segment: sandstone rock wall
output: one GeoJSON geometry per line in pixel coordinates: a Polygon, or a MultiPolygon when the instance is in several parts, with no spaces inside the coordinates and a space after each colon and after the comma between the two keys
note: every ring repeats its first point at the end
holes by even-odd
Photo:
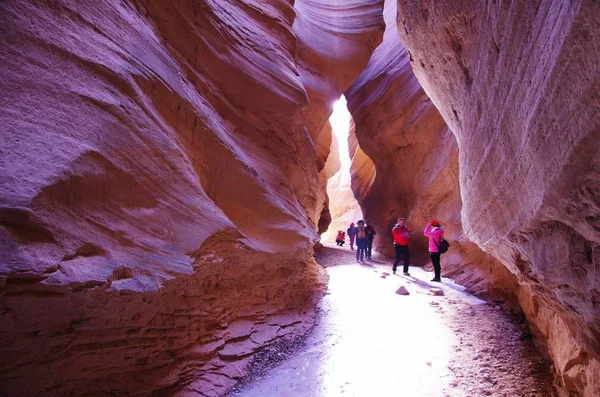
{"type": "MultiPolygon", "coordinates": [[[[299,75],[306,89],[309,100],[308,106],[302,112],[310,135],[317,149],[318,168],[321,170],[329,160],[328,154],[332,143],[331,127],[327,121],[332,112],[334,103],[364,68],[372,53],[382,40],[384,25],[382,16],[383,0],[295,0],[294,5],[297,14],[293,26],[293,32],[298,37],[297,54],[299,75]]],[[[318,232],[322,233],[327,230],[331,217],[327,202],[323,207],[318,232]]],[[[323,175],[324,188],[328,180],[323,175]]]]}
{"type": "Polygon", "coordinates": [[[468,287],[480,296],[505,299],[515,293],[515,279],[507,278],[508,272],[496,261],[484,253],[463,234],[460,215],[462,207],[458,177],[458,147],[455,139],[435,107],[424,92],[412,71],[409,56],[401,42],[396,27],[396,2],[386,1],[384,13],[386,26],[383,43],[377,48],[363,72],[350,87],[346,94],[354,122],[350,137],[350,151],[353,157],[352,168],[352,187],[367,219],[371,220],[379,233],[375,242],[376,250],[393,257],[393,242],[391,230],[399,215],[405,217],[413,235],[411,246],[412,263],[419,264],[429,263],[427,240],[422,231],[426,223],[437,218],[446,228],[446,238],[452,243],[452,249],[443,259],[443,274],[468,287]]]}
{"type": "MultiPolygon", "coordinates": [[[[318,173],[328,155],[316,145],[313,126],[320,124],[306,110],[327,114],[317,106],[307,107],[312,96],[310,79],[302,75],[311,68],[302,53],[312,39],[294,26],[296,12],[289,1],[68,1],[7,1],[0,3],[0,192],[0,392],[10,395],[220,395],[242,374],[249,356],[269,343],[306,330],[311,325],[313,304],[323,286],[323,278],[311,255],[326,197],[318,173]]],[[[347,36],[362,50],[335,61],[336,70],[322,68],[334,82],[354,79],[347,70],[366,62],[381,28],[374,11],[361,18],[365,7],[382,8],[379,1],[353,2],[358,13],[352,18],[339,14],[337,37],[347,36]]]]}
{"type": "Polygon", "coordinates": [[[519,281],[519,301],[540,340],[546,339],[548,352],[554,361],[562,394],[599,395],[600,314],[599,257],[600,230],[598,223],[600,188],[600,123],[599,100],[600,6],[598,2],[581,0],[572,2],[518,1],[480,3],[470,1],[426,2],[398,2],[398,30],[411,58],[415,74],[453,132],[458,142],[463,225],[467,238],[501,261],[519,281]]]}
{"type": "Polygon", "coordinates": [[[412,71],[408,55],[400,42],[395,26],[396,6],[393,1],[387,1],[384,13],[387,27],[382,44],[377,48],[365,69],[346,93],[349,109],[354,119],[356,143],[351,141],[353,189],[367,217],[380,229],[380,238],[376,244],[378,250],[387,254],[393,253],[391,230],[398,216],[407,217],[414,236],[413,247],[413,260],[418,264],[426,261],[427,245],[421,230],[424,222],[434,217],[450,218],[455,222],[459,214],[454,213],[460,209],[458,182],[457,146],[441,116],[421,88],[412,71]]]}
{"type": "MultiPolygon", "coordinates": [[[[346,231],[351,223],[357,223],[358,220],[363,219],[362,211],[355,197],[351,188],[351,179],[350,170],[351,164],[346,163],[343,165],[340,164],[340,168],[338,172],[327,181],[327,193],[329,200],[329,206],[331,217],[331,222],[327,231],[321,235],[321,241],[330,242],[335,242],[338,231],[346,231]]],[[[350,117],[349,134],[353,134],[354,125],[350,117]]],[[[349,247],[349,238],[346,234],[345,247],[349,247]]],[[[344,151],[349,152],[348,146],[344,146],[344,151]]],[[[350,153],[340,153],[345,157],[350,153]]]]}
{"type": "MultiPolygon", "coordinates": [[[[320,134],[320,136],[326,136],[330,137],[330,146],[329,146],[327,159],[323,167],[319,172],[319,178],[322,185],[327,189],[328,180],[334,176],[340,170],[341,164],[339,158],[338,140],[332,132],[332,128],[330,123],[327,121],[320,134]]],[[[331,198],[329,194],[327,194],[318,224],[318,229],[317,231],[321,236],[322,241],[322,234],[327,232],[332,221],[332,217],[330,205],[331,198]]],[[[323,146],[326,142],[319,141],[323,146]]]]}

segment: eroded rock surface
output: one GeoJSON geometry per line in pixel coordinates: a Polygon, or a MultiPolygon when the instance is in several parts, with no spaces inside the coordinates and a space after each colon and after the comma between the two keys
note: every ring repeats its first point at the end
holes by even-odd
{"type": "MultiPolygon", "coordinates": [[[[342,173],[349,170],[344,170],[328,180],[327,191],[329,199],[329,207],[331,215],[331,222],[327,231],[321,235],[321,241],[326,242],[335,242],[338,231],[346,231],[351,223],[357,223],[358,220],[363,219],[361,208],[355,198],[351,189],[349,175],[342,173]]],[[[349,238],[346,234],[344,247],[349,247],[349,238]]]]}
{"type": "Polygon", "coordinates": [[[555,364],[563,394],[576,393],[587,396],[600,395],[600,295],[598,214],[600,210],[600,122],[599,101],[600,5],[594,1],[554,2],[493,2],[450,1],[446,2],[398,2],[398,31],[411,56],[415,74],[455,135],[459,146],[460,182],[463,202],[462,219],[466,236],[502,262],[508,270],[518,278],[520,303],[540,340],[547,340],[547,350],[555,364]]]}
{"type": "Polygon", "coordinates": [[[423,262],[426,258],[417,254],[427,251],[426,240],[419,228],[434,216],[454,223],[459,222],[460,194],[458,187],[458,175],[457,146],[453,137],[436,108],[422,89],[412,71],[408,54],[401,43],[395,27],[396,5],[394,1],[387,1],[385,9],[386,30],[383,43],[377,48],[366,68],[346,93],[349,109],[354,119],[356,142],[351,141],[353,188],[367,217],[382,231],[376,247],[383,253],[393,253],[391,230],[398,216],[408,217],[413,234],[414,262],[423,262]]]}
{"type": "MultiPolygon", "coordinates": [[[[356,223],[363,218],[361,209],[351,189],[351,172],[350,174],[351,163],[349,153],[349,142],[348,136],[353,130],[353,124],[351,116],[347,109],[347,103],[345,98],[336,103],[332,118],[337,123],[336,128],[339,129],[334,136],[335,148],[332,147],[332,153],[338,153],[338,169],[336,173],[327,180],[327,193],[329,200],[329,208],[331,217],[331,221],[326,232],[321,235],[321,242],[335,242],[338,231],[346,232],[351,223],[356,223]]],[[[345,235],[346,248],[350,245],[349,236],[345,235]]]]}
{"type": "Polygon", "coordinates": [[[514,295],[515,279],[505,280],[509,273],[498,263],[484,253],[463,234],[460,216],[462,207],[458,175],[458,147],[455,139],[435,107],[424,92],[412,71],[409,56],[401,42],[396,29],[396,2],[386,1],[384,13],[386,26],[383,43],[377,48],[364,71],[346,92],[349,108],[355,121],[351,128],[349,149],[352,156],[352,188],[367,219],[371,220],[379,233],[375,242],[376,250],[393,257],[393,242],[391,230],[398,216],[406,217],[413,234],[411,243],[412,263],[421,264],[429,262],[427,241],[422,232],[423,226],[433,219],[438,219],[445,227],[447,239],[451,241],[452,250],[444,256],[443,266],[445,275],[469,286],[471,291],[487,297],[514,295]]]}
{"type": "MultiPolygon", "coordinates": [[[[293,28],[296,13],[290,1],[64,1],[53,2],[7,1],[0,4],[0,122],[2,129],[0,172],[0,297],[0,391],[12,395],[151,395],[220,395],[243,373],[249,355],[286,335],[305,331],[311,325],[314,303],[323,287],[323,277],[311,255],[326,198],[319,172],[325,165],[330,137],[319,117],[328,113],[314,99],[307,48],[317,48],[313,29],[293,28]]],[[[348,9],[357,15],[340,14],[334,32],[339,39],[353,41],[359,49],[318,68],[342,92],[366,62],[381,35],[381,1],[363,1],[348,9]]],[[[311,24],[310,4],[296,3],[305,24],[311,24]]],[[[328,51],[319,59],[326,64],[328,51]]]]}
{"type": "MultiPolygon", "coordinates": [[[[330,147],[335,144],[332,140],[331,127],[327,121],[333,110],[333,104],[349,86],[364,68],[372,53],[382,40],[384,25],[382,16],[383,0],[355,0],[351,1],[339,0],[295,0],[294,5],[296,16],[293,26],[293,32],[298,37],[297,52],[299,75],[306,89],[309,101],[307,107],[303,109],[303,115],[310,135],[317,150],[318,167],[321,172],[327,163],[337,162],[337,157],[333,159],[329,155],[330,147]]],[[[327,202],[323,208],[318,232],[322,233],[327,230],[331,217],[327,202]]],[[[336,172],[330,173],[331,168],[324,173],[322,172],[323,187],[326,187],[327,179],[336,172]]]]}
{"type": "MultiPolygon", "coordinates": [[[[562,394],[600,395],[599,248],[599,74],[600,13],[597,2],[494,2],[484,5],[471,1],[399,3],[398,29],[409,53],[401,46],[393,29],[395,10],[387,3],[385,41],[366,64],[382,36],[382,1],[269,0],[184,2],[178,1],[68,1],[40,2],[11,0],[0,3],[0,351],[0,395],[220,395],[243,374],[248,357],[265,346],[306,330],[312,323],[314,303],[323,287],[323,277],[312,257],[312,247],[331,219],[323,183],[339,167],[330,153],[335,146],[327,121],[332,103],[368,65],[348,93],[358,139],[351,138],[355,192],[384,238],[395,216],[404,213],[417,236],[423,223],[433,217],[443,221],[454,244],[443,269],[482,293],[492,290],[518,297],[541,347],[554,361],[562,394]]],[[[424,251],[423,240],[415,239],[414,252],[424,251]]],[[[392,248],[383,238],[379,250],[392,248]]]]}

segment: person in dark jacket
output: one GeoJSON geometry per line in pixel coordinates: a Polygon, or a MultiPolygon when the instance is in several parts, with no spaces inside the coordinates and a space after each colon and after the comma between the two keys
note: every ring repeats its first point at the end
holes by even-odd
{"type": "Polygon", "coordinates": [[[347,230],[347,234],[350,240],[350,246],[353,251],[354,248],[354,243],[357,232],[357,228],[355,226],[352,222],[347,230]]]}
{"type": "Polygon", "coordinates": [[[357,251],[356,256],[358,262],[364,262],[364,257],[366,253],[367,243],[367,235],[365,229],[364,221],[360,220],[358,223],[356,238],[357,251]]]}
{"type": "Polygon", "coordinates": [[[409,230],[405,224],[405,218],[398,218],[395,226],[393,227],[392,232],[394,240],[395,254],[395,261],[393,265],[393,273],[396,273],[397,266],[401,259],[404,259],[404,263],[403,274],[410,277],[409,270],[409,264],[410,256],[408,244],[409,244],[409,238],[411,238],[411,234],[409,230]]]}
{"type": "Polygon", "coordinates": [[[429,237],[429,250],[432,262],[434,269],[434,278],[430,281],[437,282],[441,282],[441,263],[440,265],[441,254],[439,251],[439,246],[442,240],[444,235],[444,231],[440,223],[436,220],[434,220],[425,226],[424,233],[425,236],[429,237]]]}
{"type": "Polygon", "coordinates": [[[367,259],[371,259],[373,240],[374,240],[374,236],[377,234],[374,228],[371,224],[369,220],[367,220],[366,223],[365,231],[367,236],[367,242],[366,255],[367,259]]]}

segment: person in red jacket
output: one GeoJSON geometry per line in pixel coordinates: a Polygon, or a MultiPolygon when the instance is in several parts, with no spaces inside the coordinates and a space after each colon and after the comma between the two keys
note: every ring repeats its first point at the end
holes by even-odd
{"type": "Polygon", "coordinates": [[[344,232],[340,230],[337,235],[336,240],[336,244],[339,246],[343,246],[345,242],[345,234],[344,232]]]}
{"type": "Polygon", "coordinates": [[[394,240],[395,252],[395,261],[393,265],[393,273],[396,274],[397,265],[403,257],[404,261],[403,274],[410,277],[409,271],[409,263],[410,257],[408,243],[409,245],[409,238],[411,238],[411,234],[409,230],[405,224],[405,218],[398,218],[397,223],[393,228],[392,232],[394,240]]]}

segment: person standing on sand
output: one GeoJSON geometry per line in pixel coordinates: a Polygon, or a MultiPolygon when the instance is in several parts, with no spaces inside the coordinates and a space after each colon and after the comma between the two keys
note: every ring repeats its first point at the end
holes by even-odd
{"type": "Polygon", "coordinates": [[[371,224],[369,220],[367,220],[365,230],[367,237],[366,257],[367,259],[371,259],[373,240],[374,240],[374,236],[377,234],[374,228],[371,224]]]}
{"type": "Polygon", "coordinates": [[[441,263],[440,265],[441,254],[439,251],[439,246],[443,238],[444,231],[440,224],[437,220],[433,220],[425,226],[424,235],[429,237],[429,249],[430,255],[434,269],[434,278],[430,281],[437,282],[441,282],[441,263]]]}
{"type": "Polygon", "coordinates": [[[364,221],[360,220],[358,223],[356,238],[357,251],[356,256],[358,262],[364,262],[364,257],[366,253],[367,243],[367,235],[365,229],[364,221]]]}
{"type": "Polygon", "coordinates": [[[408,273],[410,256],[408,244],[411,237],[411,233],[405,224],[405,218],[398,218],[395,226],[393,227],[392,232],[394,240],[395,254],[395,261],[393,265],[393,273],[396,274],[397,265],[403,257],[404,261],[403,274],[406,276],[410,276],[409,271],[408,273]]]}
{"type": "Polygon", "coordinates": [[[355,226],[352,222],[347,230],[347,234],[350,240],[350,246],[353,251],[354,249],[354,243],[357,232],[357,228],[355,226]]]}

